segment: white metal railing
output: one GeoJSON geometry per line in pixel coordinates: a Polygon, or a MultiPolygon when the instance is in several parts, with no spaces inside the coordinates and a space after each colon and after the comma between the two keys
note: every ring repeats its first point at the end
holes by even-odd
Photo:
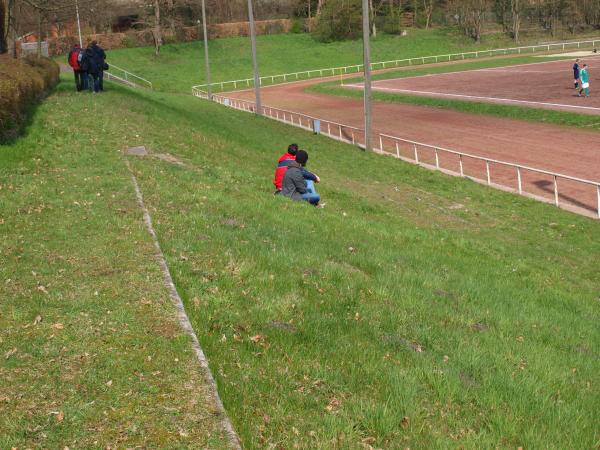
{"type": "Polygon", "coordinates": [[[109,79],[115,79],[131,86],[136,87],[143,87],[148,88],[152,90],[153,86],[152,82],[130,72],[113,64],[110,64],[110,68],[105,73],[109,79]],[[113,73],[116,71],[118,73],[113,73]]]}
{"type": "MultiPolygon", "coordinates": [[[[384,154],[434,170],[440,170],[453,175],[467,178],[492,186],[547,202],[551,200],[526,189],[529,185],[534,185],[540,180],[527,182],[523,179],[532,174],[547,177],[545,183],[551,183],[552,203],[559,207],[565,207],[580,213],[584,211],[594,211],[594,217],[600,218],[600,182],[593,181],[528,166],[475,155],[381,133],[377,133],[374,137],[379,139],[379,148],[373,149],[378,153],[384,154]],[[560,180],[579,186],[590,186],[595,190],[596,204],[595,208],[590,205],[581,206],[582,200],[570,199],[568,195],[560,195],[560,180]],[[505,173],[496,175],[491,171],[494,167],[503,168],[505,173]],[[467,164],[470,171],[480,171],[481,175],[467,175],[467,164]],[[445,159],[452,155],[455,168],[448,168],[453,165],[445,159]],[[473,167],[473,162],[478,163],[479,167],[473,167]],[[506,170],[511,171],[507,176],[506,170]]],[[[305,114],[264,105],[261,110],[264,116],[308,131],[317,132],[333,139],[358,146],[364,147],[364,130],[356,127],[318,118],[305,114]]],[[[255,113],[255,102],[218,95],[213,95],[213,101],[238,110],[255,113]]],[[[202,90],[196,89],[194,95],[200,98],[208,98],[202,90]]],[[[537,191],[543,188],[538,187],[537,191]]]]}
{"type": "MultiPolygon", "coordinates": [[[[596,43],[600,44],[600,39],[580,41],[571,41],[498,49],[492,49],[450,54],[418,57],[376,62],[371,63],[372,70],[380,70],[394,67],[420,65],[457,60],[461,60],[502,55],[533,53],[541,51],[564,50],[589,46],[595,48],[596,43]]],[[[315,69],[297,72],[259,77],[259,82],[261,86],[326,76],[342,75],[361,72],[364,66],[361,64],[329,68],[315,69]]],[[[233,89],[254,87],[254,78],[248,78],[235,80],[211,83],[213,89],[218,88],[220,92],[233,89]]],[[[206,91],[209,84],[203,84],[191,87],[192,89],[206,91]]]]}

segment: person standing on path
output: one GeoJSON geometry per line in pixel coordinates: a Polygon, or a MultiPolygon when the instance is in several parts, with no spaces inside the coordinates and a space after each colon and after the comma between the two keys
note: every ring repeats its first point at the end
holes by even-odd
{"type": "Polygon", "coordinates": [[[82,69],[80,64],[83,56],[82,50],[79,44],[75,44],[68,56],[68,63],[73,70],[74,74],[76,90],[79,92],[84,89],[84,73],[82,69]]]}
{"type": "Polygon", "coordinates": [[[585,92],[585,98],[589,97],[589,78],[587,64],[583,64],[583,68],[580,72],[581,87],[579,91],[579,95],[580,97],[584,90],[585,92]]]}
{"type": "Polygon", "coordinates": [[[580,76],[579,63],[579,59],[576,59],[574,64],[573,67],[574,83],[574,87],[577,91],[580,76]]]}
{"type": "MultiPolygon", "coordinates": [[[[92,58],[93,58],[98,71],[97,83],[98,87],[96,91],[96,85],[95,88],[95,92],[103,92],[103,74],[107,67],[106,62],[106,54],[104,50],[99,46],[98,46],[96,41],[91,41],[92,58]]],[[[96,84],[96,78],[95,81],[96,84]]]]}

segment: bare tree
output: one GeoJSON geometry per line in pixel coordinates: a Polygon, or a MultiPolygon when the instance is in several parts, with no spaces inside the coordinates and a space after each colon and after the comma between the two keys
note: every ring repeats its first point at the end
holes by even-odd
{"type": "Polygon", "coordinates": [[[425,15],[426,19],[426,23],[425,28],[428,30],[431,24],[431,18],[434,8],[434,0],[423,0],[423,12],[425,15]]]}

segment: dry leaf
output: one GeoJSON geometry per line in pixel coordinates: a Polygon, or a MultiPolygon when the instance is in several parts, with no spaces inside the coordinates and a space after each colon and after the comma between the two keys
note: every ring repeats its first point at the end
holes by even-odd
{"type": "Polygon", "coordinates": [[[48,292],[46,288],[42,285],[38,285],[40,286],[37,286],[37,289],[45,294],[48,294],[48,292]]]}
{"type": "Polygon", "coordinates": [[[65,416],[63,411],[61,411],[57,414],[56,418],[57,422],[63,422],[65,416]]]}
{"type": "Polygon", "coordinates": [[[106,384],[106,386],[110,387],[112,385],[113,381],[111,380],[109,380],[106,384]]]}
{"type": "Polygon", "coordinates": [[[338,410],[341,404],[339,400],[335,398],[332,398],[329,402],[325,409],[330,412],[334,412],[338,410]]]}
{"type": "Polygon", "coordinates": [[[64,329],[64,325],[61,323],[56,323],[52,325],[52,328],[57,330],[61,330],[64,329]]]}
{"type": "Polygon", "coordinates": [[[292,427],[292,431],[297,437],[300,434],[298,429],[294,427],[292,427]]]}
{"type": "Polygon", "coordinates": [[[16,347],[12,349],[5,353],[5,359],[8,359],[17,352],[17,348],[16,347]]]}
{"type": "Polygon", "coordinates": [[[34,320],[33,325],[36,325],[42,321],[42,317],[41,315],[37,315],[34,320]]]}
{"type": "Polygon", "coordinates": [[[254,343],[258,343],[263,342],[265,338],[264,337],[263,335],[256,335],[251,337],[250,336],[250,340],[254,343]]]}
{"type": "Polygon", "coordinates": [[[410,418],[408,416],[404,416],[401,421],[401,426],[404,428],[408,428],[410,425],[410,418]]]}
{"type": "Polygon", "coordinates": [[[522,336],[518,336],[516,339],[518,342],[523,343],[524,341],[524,337],[522,336]]]}

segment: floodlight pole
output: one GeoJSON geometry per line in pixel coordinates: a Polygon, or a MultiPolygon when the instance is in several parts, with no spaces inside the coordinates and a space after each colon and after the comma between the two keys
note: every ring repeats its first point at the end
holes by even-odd
{"type": "Polygon", "coordinates": [[[82,35],[81,33],[80,18],[78,3],[78,1],[76,0],[75,4],[76,8],[77,23],[78,29],[79,43],[81,48],[83,48],[82,35]]]}
{"type": "Polygon", "coordinates": [[[363,18],[363,31],[364,65],[364,107],[365,129],[365,151],[372,151],[372,140],[371,136],[372,120],[371,97],[371,75],[370,52],[370,31],[369,8],[369,0],[362,0],[363,18]]]}
{"type": "Polygon", "coordinates": [[[257,58],[256,43],[256,36],[254,18],[252,0],[248,0],[248,10],[250,30],[252,50],[253,64],[254,73],[255,95],[255,113],[258,115],[262,115],[262,108],[260,90],[260,81],[257,58]]]}
{"type": "Polygon", "coordinates": [[[212,101],[212,92],[211,77],[209,61],[208,38],[205,5],[205,0],[202,0],[202,18],[203,24],[204,46],[205,66],[206,74],[206,78],[208,99],[212,101]]]}

